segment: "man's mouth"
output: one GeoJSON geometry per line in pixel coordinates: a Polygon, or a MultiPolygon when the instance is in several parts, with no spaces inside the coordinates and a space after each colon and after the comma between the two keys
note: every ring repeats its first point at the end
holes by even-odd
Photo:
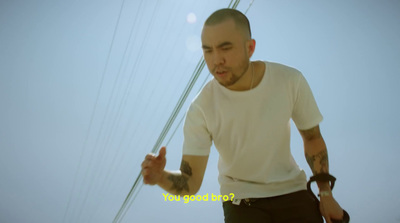
{"type": "Polygon", "coordinates": [[[222,77],[224,77],[227,73],[227,71],[216,71],[217,76],[222,77]]]}

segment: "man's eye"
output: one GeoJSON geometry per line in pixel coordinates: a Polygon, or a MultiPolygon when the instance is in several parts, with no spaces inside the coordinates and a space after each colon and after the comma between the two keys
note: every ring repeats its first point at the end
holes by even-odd
{"type": "Polygon", "coordinates": [[[226,47],[222,48],[222,50],[226,51],[231,49],[233,47],[226,47]]]}

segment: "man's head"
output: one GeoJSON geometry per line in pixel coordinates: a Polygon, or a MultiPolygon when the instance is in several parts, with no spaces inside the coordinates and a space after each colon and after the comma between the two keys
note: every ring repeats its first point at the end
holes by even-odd
{"type": "Polygon", "coordinates": [[[251,30],[249,21],[245,15],[239,11],[234,9],[224,8],[226,9],[221,9],[216,11],[208,17],[206,21],[205,20],[205,25],[212,26],[210,25],[215,25],[230,19],[233,19],[236,26],[236,28],[240,29],[245,38],[250,40],[251,38],[251,30]]]}
{"type": "Polygon", "coordinates": [[[249,22],[245,15],[238,11],[233,9],[222,9],[213,13],[205,22],[202,33],[202,46],[205,60],[210,71],[221,85],[233,90],[238,90],[247,83],[250,72],[249,69],[250,60],[255,48],[255,41],[251,39],[251,34],[249,22]]]}

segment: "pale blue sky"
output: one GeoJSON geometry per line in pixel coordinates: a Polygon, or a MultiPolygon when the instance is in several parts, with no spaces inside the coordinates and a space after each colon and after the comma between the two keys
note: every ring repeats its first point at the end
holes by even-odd
{"type": "MultiPolygon", "coordinates": [[[[0,222],[10,223],[63,222],[111,222],[124,200],[140,170],[140,164],[146,153],[150,152],[203,53],[198,47],[202,24],[206,17],[215,10],[229,5],[230,0],[214,0],[104,1],[0,0],[0,222]],[[197,20],[188,23],[187,18],[188,13],[195,13],[197,20]]],[[[351,214],[352,222],[400,222],[399,169],[400,122],[397,117],[400,106],[400,62],[400,2],[395,0],[314,1],[277,1],[255,0],[247,14],[257,43],[253,60],[266,60],[281,63],[298,68],[308,80],[324,118],[320,128],[328,146],[331,173],[338,178],[334,192],[337,200],[351,214]]],[[[223,222],[223,212],[220,202],[164,202],[163,191],[157,187],[143,186],[122,222],[223,222]]],[[[219,194],[216,163],[218,155],[213,148],[200,194],[219,194]]],[[[177,169],[180,163],[182,142],[182,130],[180,125],[167,148],[167,168],[177,169]]],[[[296,129],[292,126],[292,150],[299,165],[311,174],[303,156],[302,142],[296,129]]],[[[208,75],[205,68],[177,119],[178,122],[208,75]]],[[[242,0],[237,9],[245,12],[251,0],[242,0]]],[[[164,146],[176,127],[176,123],[167,137],[164,146]]]]}

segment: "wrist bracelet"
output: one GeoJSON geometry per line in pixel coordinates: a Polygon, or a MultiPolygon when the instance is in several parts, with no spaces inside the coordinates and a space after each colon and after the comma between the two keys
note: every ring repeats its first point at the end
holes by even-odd
{"type": "Polygon", "coordinates": [[[327,196],[331,196],[331,192],[329,191],[319,191],[321,192],[317,195],[320,197],[327,196]]]}
{"type": "Polygon", "coordinates": [[[320,182],[330,182],[330,186],[332,190],[333,189],[336,179],[335,177],[327,173],[321,173],[316,175],[315,175],[311,177],[307,184],[307,187],[309,187],[312,181],[320,182]]]}

